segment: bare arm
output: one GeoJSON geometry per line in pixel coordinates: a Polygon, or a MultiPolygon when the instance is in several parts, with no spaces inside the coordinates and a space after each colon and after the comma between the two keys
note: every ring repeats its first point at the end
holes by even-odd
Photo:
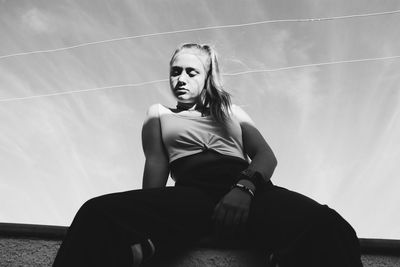
{"type": "Polygon", "coordinates": [[[235,105],[232,108],[233,113],[240,123],[242,131],[242,137],[245,151],[251,159],[249,169],[260,172],[266,181],[270,180],[273,173],[277,164],[277,160],[272,150],[263,137],[248,114],[239,107],[235,105]]]}
{"type": "Polygon", "coordinates": [[[147,113],[147,117],[142,129],[142,145],[146,160],[145,161],[142,186],[143,189],[150,188],[165,187],[168,178],[169,172],[169,165],[168,156],[163,145],[161,133],[161,129],[158,112],[158,105],[152,105],[149,109],[147,113]]]}
{"type": "MultiPolygon", "coordinates": [[[[233,105],[232,108],[233,115],[239,120],[242,131],[242,138],[245,151],[252,160],[248,168],[252,170],[260,172],[264,179],[264,180],[268,181],[271,177],[277,164],[277,161],[271,149],[249,116],[240,107],[233,105]]],[[[216,233],[231,232],[237,231],[239,225],[245,225],[250,212],[251,198],[249,194],[237,188],[232,188],[218,203],[214,210],[213,218],[215,221],[215,229],[216,233]]],[[[239,183],[256,191],[255,185],[250,181],[246,179],[240,179],[239,183]]]]}

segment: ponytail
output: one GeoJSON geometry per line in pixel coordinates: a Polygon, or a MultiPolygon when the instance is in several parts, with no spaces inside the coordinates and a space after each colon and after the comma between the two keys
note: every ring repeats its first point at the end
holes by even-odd
{"type": "Polygon", "coordinates": [[[226,123],[229,118],[229,116],[231,105],[231,101],[230,94],[224,90],[220,74],[218,60],[215,50],[207,45],[202,46],[209,52],[210,58],[210,66],[208,76],[206,80],[206,85],[205,89],[206,93],[204,99],[204,106],[209,106],[211,114],[216,121],[222,123],[226,123]]]}

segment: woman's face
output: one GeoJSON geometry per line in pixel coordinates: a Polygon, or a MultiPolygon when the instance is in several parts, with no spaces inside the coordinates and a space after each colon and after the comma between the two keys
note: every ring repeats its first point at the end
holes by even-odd
{"type": "Polygon", "coordinates": [[[206,76],[206,72],[205,67],[198,55],[192,54],[188,52],[183,52],[177,54],[171,66],[170,73],[170,84],[172,92],[176,98],[178,102],[185,103],[195,103],[199,100],[200,96],[205,84],[206,76]]]}

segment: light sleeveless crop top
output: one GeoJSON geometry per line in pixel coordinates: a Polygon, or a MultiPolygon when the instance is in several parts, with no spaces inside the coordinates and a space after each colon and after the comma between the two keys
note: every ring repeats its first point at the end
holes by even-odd
{"type": "Polygon", "coordinates": [[[243,160],[248,161],[247,157],[244,151],[243,145],[241,128],[238,120],[232,115],[230,120],[224,127],[213,120],[211,116],[200,117],[195,117],[187,116],[173,112],[169,109],[158,103],[158,108],[161,128],[162,138],[169,157],[169,163],[179,158],[199,153],[207,149],[215,151],[221,154],[242,158],[243,160]]]}

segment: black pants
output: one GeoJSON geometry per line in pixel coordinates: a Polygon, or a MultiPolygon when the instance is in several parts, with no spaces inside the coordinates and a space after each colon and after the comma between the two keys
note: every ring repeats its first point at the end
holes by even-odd
{"type": "MultiPolygon", "coordinates": [[[[58,252],[53,267],[74,266],[96,267],[103,266],[131,266],[132,260],[131,245],[151,238],[158,252],[168,248],[187,247],[197,242],[200,238],[213,232],[213,223],[211,219],[216,204],[228,191],[235,174],[247,166],[228,161],[206,169],[202,168],[186,179],[179,180],[175,187],[170,187],[129,191],[104,195],[89,200],[78,211],[58,252]],[[215,187],[212,181],[219,181],[215,187]]],[[[339,214],[332,209],[298,193],[267,183],[261,188],[257,188],[256,195],[252,202],[247,225],[247,242],[256,248],[276,253],[281,267],[299,266],[318,267],[357,267],[361,266],[359,242],[354,230],[339,214]]]]}

